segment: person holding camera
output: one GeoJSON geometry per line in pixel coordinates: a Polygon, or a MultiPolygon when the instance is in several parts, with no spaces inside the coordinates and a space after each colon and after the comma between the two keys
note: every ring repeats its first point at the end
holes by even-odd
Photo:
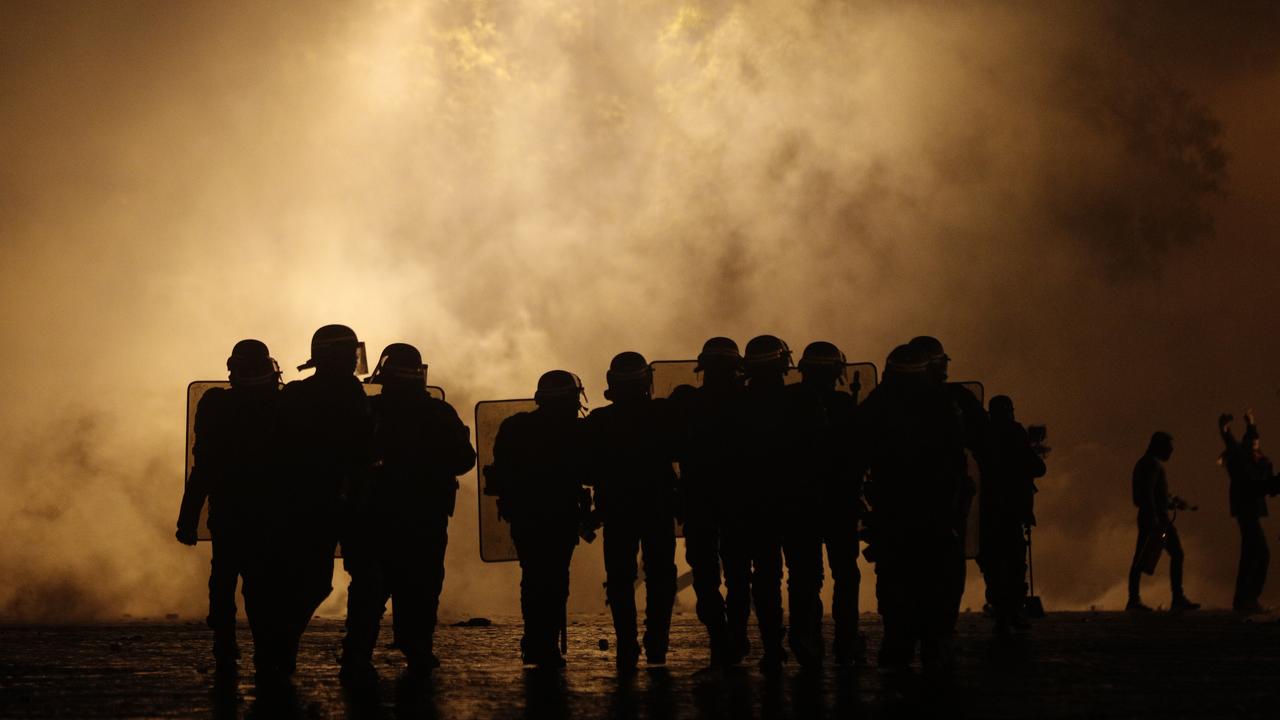
{"type": "Polygon", "coordinates": [[[997,395],[989,401],[988,461],[980,495],[980,554],[978,561],[986,582],[986,599],[992,610],[997,636],[1006,636],[1027,626],[1021,610],[1027,593],[1025,527],[1035,524],[1033,510],[1035,487],[1034,480],[1045,475],[1046,467],[1042,456],[1026,430],[1015,418],[1013,402],[1007,395],[997,395]]]}
{"type": "Polygon", "coordinates": [[[1233,605],[1234,611],[1248,615],[1263,613],[1267,611],[1258,601],[1265,584],[1270,555],[1260,520],[1268,515],[1265,496],[1277,492],[1274,469],[1271,462],[1261,451],[1259,434],[1252,412],[1248,411],[1244,415],[1246,430],[1242,439],[1237,441],[1231,429],[1232,415],[1224,413],[1219,417],[1219,429],[1225,448],[1220,460],[1229,475],[1229,505],[1231,514],[1237,521],[1241,538],[1241,549],[1233,605]]]}

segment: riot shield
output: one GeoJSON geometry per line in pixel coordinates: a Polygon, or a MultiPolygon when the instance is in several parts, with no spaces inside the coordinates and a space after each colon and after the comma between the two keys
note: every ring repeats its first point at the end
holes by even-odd
{"type": "MultiPolygon", "coordinates": [[[[196,414],[199,403],[207,391],[213,388],[230,389],[230,382],[225,381],[192,381],[187,388],[186,429],[186,443],[184,481],[184,490],[190,478],[194,462],[194,452],[195,436],[194,427],[196,414]]],[[[207,525],[208,509],[207,501],[202,508],[198,528],[198,540],[205,541],[212,539],[207,525]]]]}
{"type": "MultiPolygon", "coordinates": [[[[429,395],[437,400],[446,401],[446,392],[442,387],[433,385],[427,385],[426,389],[429,395]]],[[[380,394],[382,390],[382,384],[366,382],[363,385],[367,396],[373,397],[380,394]]]]}
{"type": "MultiPolygon", "coordinates": [[[[980,505],[978,498],[981,492],[981,486],[982,480],[980,467],[972,452],[966,449],[966,457],[969,476],[973,482],[974,497],[972,498],[968,513],[965,519],[964,534],[965,557],[969,559],[976,559],[980,551],[980,505]]],[[[978,381],[960,381],[949,384],[961,386],[975,396],[980,406],[985,406],[985,390],[983,384],[978,381]]]]}
{"type": "MultiPolygon", "coordinates": [[[[683,384],[700,387],[701,383],[701,375],[695,371],[698,362],[692,360],[655,361],[650,364],[653,373],[652,396],[656,398],[669,397],[674,388],[683,384]]],[[[856,397],[860,404],[878,384],[878,370],[874,363],[866,362],[846,364],[846,382],[836,387],[843,392],[852,393],[856,390],[856,397]]],[[[801,381],[801,375],[797,368],[791,368],[784,378],[789,385],[801,381]]]]}
{"type": "Polygon", "coordinates": [[[512,400],[484,401],[478,402],[475,407],[475,424],[477,461],[480,556],[483,562],[499,562],[514,561],[518,559],[510,533],[510,525],[499,516],[496,496],[485,494],[484,468],[494,462],[493,452],[497,433],[503,421],[521,412],[532,411],[537,407],[533,399],[514,399],[512,400]]]}
{"type": "Polygon", "coordinates": [[[701,387],[702,376],[694,370],[697,366],[697,360],[660,360],[649,363],[653,373],[652,382],[651,396],[655,398],[668,398],[677,386],[688,385],[695,387],[701,387]]]}
{"type": "MultiPolygon", "coordinates": [[[[847,363],[845,381],[835,387],[839,391],[854,395],[859,405],[878,384],[878,369],[874,363],[866,362],[858,362],[856,363],[847,363]]],[[[798,368],[792,367],[786,373],[785,378],[786,384],[794,384],[801,381],[802,376],[798,368]]]]}
{"type": "Polygon", "coordinates": [[[977,399],[980,405],[985,408],[985,389],[983,383],[979,381],[958,381],[950,384],[959,385],[970,391],[977,399]]]}

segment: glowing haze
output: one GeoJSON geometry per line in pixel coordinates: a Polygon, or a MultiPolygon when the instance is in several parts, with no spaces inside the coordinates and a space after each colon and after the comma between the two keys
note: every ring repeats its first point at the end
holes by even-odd
{"type": "MultiPolygon", "coordinates": [[[[1180,521],[1188,554],[1188,593],[1217,606],[1229,601],[1237,547],[1213,425],[1219,411],[1257,409],[1265,439],[1280,431],[1276,289],[1280,22],[1265,2],[1220,14],[1192,3],[1013,5],[802,2],[596,2],[307,3],[7,3],[0,12],[0,311],[12,375],[1,404],[0,616],[53,620],[202,612],[208,546],[192,551],[171,539],[181,485],[184,384],[223,376],[227,351],[242,336],[264,339],[287,369],[305,360],[310,332],[328,322],[350,323],[375,351],[390,341],[415,342],[465,418],[476,399],[527,396],[539,372],[558,366],[579,372],[598,402],[609,357],[628,348],[652,358],[690,357],[708,335],[779,334],[794,346],[829,338],[855,359],[881,362],[891,346],[921,332],[943,338],[956,375],[1013,396],[1022,420],[1048,423],[1054,450],[1038,502],[1037,587],[1051,609],[1118,604],[1132,543],[1129,472],[1152,429],[1169,429],[1178,438],[1170,482],[1202,510],[1180,521]]],[[[443,614],[453,616],[516,611],[515,568],[480,564],[475,544],[474,475],[468,476],[453,524],[443,614]]],[[[573,609],[603,610],[597,546],[575,562],[573,609]]],[[[1145,585],[1151,601],[1168,601],[1163,572],[1145,585]]],[[[979,605],[981,583],[973,574],[967,606],[979,605]]]]}

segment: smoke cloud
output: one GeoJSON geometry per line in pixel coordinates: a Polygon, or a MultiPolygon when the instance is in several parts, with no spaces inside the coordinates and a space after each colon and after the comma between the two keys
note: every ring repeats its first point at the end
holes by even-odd
{"type": "MultiPolygon", "coordinates": [[[[836,341],[852,359],[877,361],[909,336],[932,333],[946,342],[956,376],[1013,396],[1022,420],[1048,423],[1054,449],[1038,500],[1037,589],[1051,609],[1119,605],[1133,539],[1128,473],[1155,428],[1175,434],[1172,488],[1201,507],[1179,521],[1188,555],[1188,593],[1217,606],[1229,602],[1237,546],[1213,424],[1220,411],[1256,408],[1264,434],[1279,426],[1275,284],[1280,13],[1268,2],[1215,10],[1193,3],[1067,5],[801,2],[473,2],[279,5],[259,3],[8,4],[0,12],[0,313],[15,372],[0,406],[0,526],[0,615],[26,620],[202,613],[206,547],[192,551],[171,540],[182,475],[184,385],[225,375],[223,361],[236,339],[260,337],[287,369],[305,359],[310,332],[328,322],[351,324],[374,351],[390,341],[414,342],[464,418],[475,400],[528,396],[539,373],[555,366],[579,372],[597,403],[609,357],[627,348],[654,358],[688,358],[709,335],[778,334],[797,348],[816,338],[836,341]]],[[[515,569],[477,560],[474,475],[466,477],[453,524],[443,614],[514,613],[515,569]]],[[[576,559],[572,610],[603,610],[599,549],[591,546],[576,559]]],[[[981,605],[981,583],[973,575],[967,605],[981,605]]],[[[1163,599],[1162,576],[1147,581],[1149,598],[1163,599]]]]}

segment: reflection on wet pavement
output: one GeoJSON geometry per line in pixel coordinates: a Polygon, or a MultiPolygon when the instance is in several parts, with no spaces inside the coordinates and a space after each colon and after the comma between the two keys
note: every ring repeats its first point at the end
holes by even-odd
{"type": "MultiPolygon", "coordinates": [[[[750,662],[730,671],[707,671],[703,630],[691,616],[676,617],[669,663],[620,677],[614,671],[611,652],[599,650],[601,639],[613,639],[605,616],[584,616],[571,620],[569,667],[562,673],[522,668],[518,658],[519,619],[499,619],[490,627],[440,627],[436,644],[443,665],[434,677],[418,683],[402,675],[402,662],[396,650],[381,647],[375,659],[383,679],[376,692],[354,697],[337,684],[335,657],[343,627],[338,619],[317,620],[304,640],[298,673],[291,693],[261,697],[253,685],[248,632],[240,639],[246,655],[239,680],[219,687],[211,671],[208,630],[198,623],[133,623],[69,626],[7,626],[0,629],[0,717],[265,717],[620,718],[798,718],[938,715],[981,717],[1170,717],[1237,716],[1274,717],[1280,657],[1280,624],[1268,619],[1248,623],[1224,612],[1133,617],[1114,613],[1062,613],[1038,622],[1028,639],[995,641],[981,615],[961,616],[956,670],[951,677],[929,677],[917,670],[896,677],[870,667],[803,672],[792,662],[780,677],[767,678],[750,662]]],[[[874,616],[864,616],[873,659],[880,629],[874,616]]]]}

